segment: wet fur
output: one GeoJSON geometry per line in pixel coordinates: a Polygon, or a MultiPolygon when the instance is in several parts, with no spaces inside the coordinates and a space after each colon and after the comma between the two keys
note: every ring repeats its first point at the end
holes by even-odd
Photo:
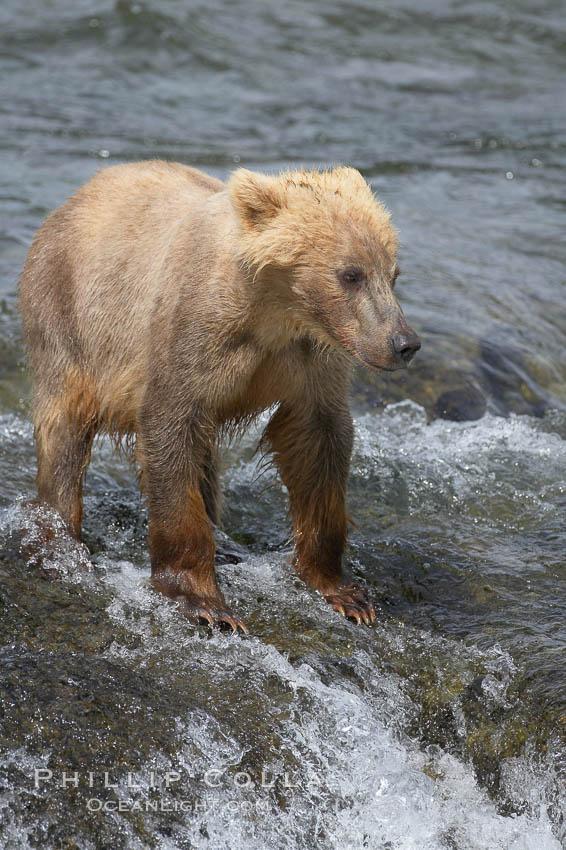
{"type": "Polygon", "coordinates": [[[192,168],[158,161],[113,167],[100,172],[46,220],[33,241],[20,281],[20,304],[35,387],[33,415],[38,449],[38,498],[59,510],[75,537],[81,536],[82,481],[95,435],[102,429],[117,439],[136,436],[136,454],[149,512],[149,545],[154,586],[171,597],[184,596],[192,606],[225,604],[215,581],[213,523],[219,522],[218,438],[244,428],[261,410],[278,406],[262,438],[262,449],[272,455],[288,488],[294,522],[296,569],[309,585],[328,594],[343,580],[341,560],[347,534],[346,487],[353,429],[347,402],[352,360],[369,345],[387,369],[388,337],[401,312],[387,283],[393,272],[397,240],[388,215],[357,171],[343,167],[327,172],[290,172],[273,178],[239,169],[226,184],[192,168]],[[352,299],[336,281],[339,263],[360,262],[375,272],[375,307],[356,306],[364,321],[353,318],[352,299]]]}

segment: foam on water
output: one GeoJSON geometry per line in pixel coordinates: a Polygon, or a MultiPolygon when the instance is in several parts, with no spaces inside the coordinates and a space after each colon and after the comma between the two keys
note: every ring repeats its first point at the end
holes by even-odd
{"type": "Polygon", "coordinates": [[[557,433],[551,432],[552,418],[544,431],[539,421],[530,417],[513,415],[506,419],[489,414],[474,422],[458,423],[436,420],[428,425],[424,409],[409,400],[388,407],[380,417],[368,413],[356,420],[356,438],[353,474],[367,480],[378,479],[383,490],[401,476],[406,485],[407,511],[412,514],[434,513],[440,507],[454,511],[472,507],[483,520],[497,522],[497,516],[515,527],[526,522],[536,523],[555,510],[550,495],[563,496],[566,492],[566,441],[557,433]]]}
{"type": "MultiPolygon", "coordinates": [[[[543,784],[549,777],[538,776],[527,755],[504,764],[505,792],[522,800],[530,795],[530,807],[522,814],[504,817],[475,780],[472,768],[438,746],[423,750],[403,732],[413,707],[399,675],[377,672],[372,657],[377,641],[398,642],[400,649],[419,639],[425,652],[448,639],[382,623],[372,633],[342,621],[294,579],[281,553],[248,556],[241,564],[218,568],[230,602],[238,597],[238,612],[253,619],[258,588],[266,599],[268,625],[264,640],[199,631],[187,624],[167,601],[155,597],[148,587],[149,566],[99,553],[89,560],[95,565],[84,575],[84,550],[65,537],[56,518],[52,518],[62,543],[49,562],[65,582],[76,582],[82,573],[92,590],[102,595],[107,616],[136,640],[112,642],[103,656],[133,670],[155,671],[190,689],[195,663],[204,667],[217,695],[219,686],[246,670],[245,686],[276,721],[278,742],[262,767],[276,786],[264,788],[257,773],[250,773],[246,757],[253,750],[254,730],[242,738],[207,709],[188,706],[177,718],[180,746],[174,757],[156,750],[135,780],[140,789],[133,790],[120,778],[119,796],[132,802],[148,798],[148,772],[178,771],[192,780],[191,793],[199,805],[176,817],[170,839],[155,828],[156,847],[222,847],[229,835],[231,848],[297,847],[390,848],[397,850],[558,850],[560,843],[552,831],[543,784]],[[331,665],[326,674],[324,655],[292,660],[285,651],[286,623],[305,602],[309,605],[316,631],[341,635],[357,679],[339,675],[331,665]],[[276,680],[287,695],[284,711],[269,703],[269,683],[276,680]],[[209,769],[217,770],[218,785],[211,786],[202,780],[209,769]],[[295,766],[286,788],[283,779],[289,757],[295,766]],[[249,774],[250,782],[241,787],[234,779],[238,773],[249,774]]],[[[499,419],[488,415],[476,423],[427,422],[423,411],[409,402],[357,419],[353,479],[365,480],[376,474],[393,482],[398,471],[416,487],[407,510],[427,513],[426,494],[435,490],[449,506],[499,487],[529,491],[537,507],[548,508],[537,490],[541,481],[559,487],[566,457],[565,441],[528,418],[499,419]]],[[[505,705],[507,684],[514,674],[513,660],[496,646],[485,653],[452,641],[453,652],[479,656],[490,673],[482,681],[483,699],[495,706],[505,705]]],[[[256,463],[249,456],[257,431],[236,450],[226,476],[227,488],[255,488],[256,463]]],[[[8,790],[3,796],[8,847],[29,847],[25,833],[20,831],[18,794],[8,790]]],[[[1,535],[22,524],[22,509],[12,506],[0,516],[1,535]]],[[[131,848],[144,847],[130,825],[115,812],[111,817],[131,848]]],[[[2,445],[21,433],[13,417],[3,418],[0,427],[2,445]]],[[[16,750],[5,757],[25,770],[29,754],[16,750]]],[[[12,468],[12,486],[24,488],[27,478],[12,468]]],[[[182,787],[171,789],[171,800],[183,800],[182,787]]],[[[123,533],[116,525],[107,531],[114,539],[123,533]]],[[[152,814],[146,814],[146,821],[151,833],[152,814]]],[[[29,519],[28,534],[37,527],[29,519]]]]}
{"type": "MultiPolygon", "coordinates": [[[[181,834],[199,847],[219,846],[228,833],[231,847],[311,847],[313,839],[325,839],[325,846],[440,850],[448,847],[526,850],[558,848],[544,806],[539,805],[536,816],[503,817],[476,783],[471,769],[437,747],[423,752],[387,721],[393,713],[408,710],[401,683],[393,678],[375,684],[371,660],[364,650],[355,651],[355,669],[368,686],[363,691],[336,680],[327,685],[309,664],[293,665],[283,653],[257,639],[239,640],[218,634],[204,641],[212,678],[233,660],[253,671],[259,689],[267,678],[277,676],[294,694],[283,732],[284,743],[299,758],[300,770],[288,779],[295,787],[287,794],[285,810],[278,810],[255,776],[251,777],[252,789],[240,790],[233,782],[242,758],[242,745],[225,734],[210,736],[207,731],[214,722],[204,714],[180,719],[188,744],[185,765],[191,776],[202,776],[209,768],[217,769],[225,780],[220,788],[205,788],[199,803],[199,815],[186,818],[181,834]],[[200,759],[194,759],[195,745],[200,749],[200,759]],[[307,699],[309,710],[302,708],[307,699]]],[[[113,568],[106,578],[115,588],[116,598],[109,608],[112,616],[122,621],[124,604],[130,612],[133,603],[144,616],[135,621],[142,643],[135,651],[135,661],[146,665],[165,651],[177,665],[182,658],[189,674],[194,652],[203,650],[203,638],[198,635],[189,636],[167,604],[156,605],[125,564],[120,572],[113,568]],[[167,621],[166,630],[157,639],[151,620],[155,615],[167,621]]],[[[285,580],[276,577],[273,560],[261,556],[239,566],[246,572],[245,584],[285,592],[285,580]]],[[[496,701],[503,697],[500,681],[494,678],[485,682],[486,695],[496,701]]],[[[265,767],[268,780],[280,773],[276,759],[265,767]]],[[[110,656],[125,659],[123,648],[112,646],[110,656]]],[[[499,656],[509,666],[509,657],[499,656]]]]}

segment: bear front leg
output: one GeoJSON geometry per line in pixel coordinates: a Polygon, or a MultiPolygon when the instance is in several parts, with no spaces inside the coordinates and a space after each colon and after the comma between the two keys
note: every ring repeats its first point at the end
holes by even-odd
{"type": "Polygon", "coordinates": [[[337,612],[348,618],[368,624],[375,620],[375,609],[365,590],[345,576],[342,566],[342,555],[346,544],[348,516],[346,506],[346,489],[353,438],[353,428],[351,416],[347,407],[301,406],[281,405],[266,428],[262,441],[265,449],[272,451],[283,481],[288,489],[295,536],[294,565],[297,573],[306,584],[321,593],[337,612]]]}
{"type": "Polygon", "coordinates": [[[228,625],[235,631],[247,632],[246,626],[228,607],[217,583],[215,568],[215,543],[212,523],[207,512],[201,486],[204,474],[198,456],[208,457],[207,451],[199,452],[200,441],[195,434],[186,434],[178,441],[172,428],[167,435],[168,440],[159,446],[158,434],[165,434],[162,421],[159,430],[142,435],[139,457],[142,468],[142,486],[147,496],[149,523],[148,543],[152,566],[151,583],[154,589],[177,602],[181,610],[194,623],[204,621],[213,626],[228,625]],[[193,447],[193,457],[189,456],[188,447],[193,447]]]}

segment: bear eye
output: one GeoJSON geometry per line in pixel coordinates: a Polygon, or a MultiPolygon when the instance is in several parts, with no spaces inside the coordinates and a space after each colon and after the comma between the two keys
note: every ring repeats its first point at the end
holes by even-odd
{"type": "Polygon", "coordinates": [[[355,289],[359,289],[365,281],[365,274],[360,268],[349,268],[342,271],[339,275],[341,282],[346,286],[355,289]]]}

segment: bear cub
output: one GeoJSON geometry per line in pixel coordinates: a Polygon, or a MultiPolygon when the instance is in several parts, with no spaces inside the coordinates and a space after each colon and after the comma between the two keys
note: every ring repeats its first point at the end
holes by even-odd
{"type": "Polygon", "coordinates": [[[59,511],[72,535],[81,538],[82,483],[95,435],[102,429],[118,438],[135,434],[136,456],[148,508],[152,587],[176,601],[192,621],[246,630],[244,622],[228,608],[216,579],[213,525],[219,522],[218,443],[222,434],[238,431],[265,409],[275,409],[261,439],[262,450],[271,453],[288,491],[294,528],[294,568],[308,586],[320,592],[341,615],[369,625],[376,611],[365,590],[346,577],[341,566],[348,524],[346,493],[353,432],[347,397],[354,362],[381,371],[405,367],[421,345],[407,324],[395,296],[397,238],[389,216],[358,171],[344,166],[323,172],[298,170],[272,176],[239,169],[225,183],[182,164],[155,161],[115,166],[100,171],[47,219],[33,240],[20,281],[20,305],[34,384],[33,414],[38,460],[38,499],[59,511]]]}

